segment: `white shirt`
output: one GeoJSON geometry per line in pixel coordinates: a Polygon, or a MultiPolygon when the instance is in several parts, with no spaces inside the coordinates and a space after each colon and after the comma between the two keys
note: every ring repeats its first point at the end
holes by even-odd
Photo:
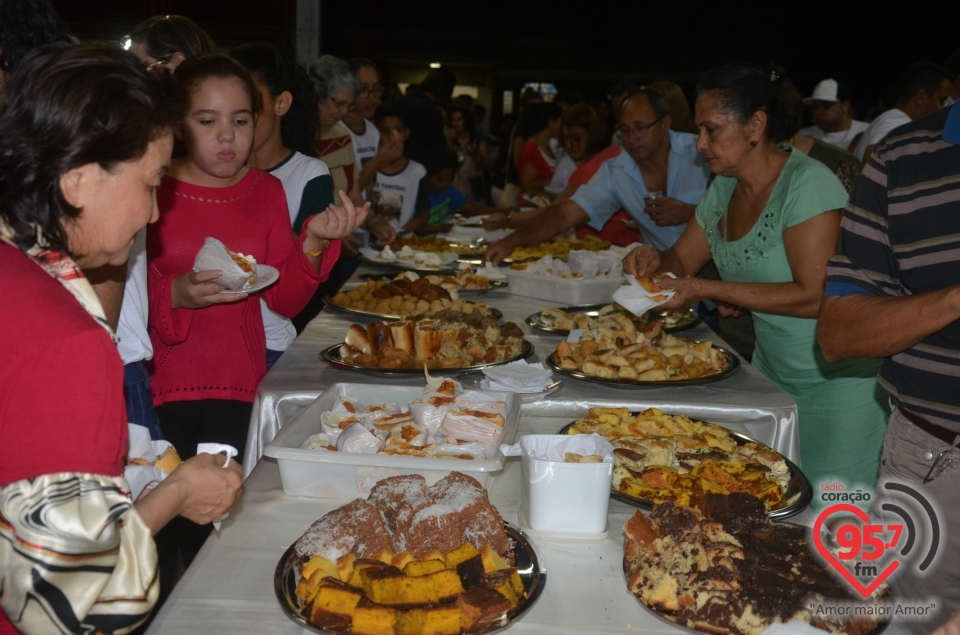
{"type": "Polygon", "coordinates": [[[796,135],[810,137],[825,142],[845,150],[849,151],[849,147],[856,136],[867,129],[869,125],[864,121],[852,120],[850,129],[842,131],[827,133],[815,125],[799,130],[796,135]]]}
{"type": "Polygon", "coordinates": [[[400,229],[415,216],[420,182],[426,174],[426,170],[422,164],[409,159],[407,166],[399,173],[392,175],[388,175],[381,172],[377,173],[370,187],[371,197],[375,207],[385,210],[400,210],[399,215],[391,216],[391,224],[400,229]]]}
{"type": "MultiPolygon", "coordinates": [[[[288,159],[268,172],[281,180],[286,197],[292,226],[298,215],[304,190],[309,182],[319,177],[329,176],[329,170],[322,160],[309,157],[298,152],[293,152],[288,159]]],[[[266,348],[275,351],[285,351],[294,340],[297,334],[291,320],[273,311],[261,296],[260,305],[266,341],[266,348]]],[[[316,210],[317,214],[324,210],[316,210]]]]}
{"type": "Polygon", "coordinates": [[[897,108],[893,108],[884,112],[872,121],[858,143],[854,153],[862,162],[867,148],[880,142],[894,129],[912,121],[906,113],[897,108]]]}
{"type": "Polygon", "coordinates": [[[352,129],[343,122],[341,123],[348,131],[353,141],[354,151],[358,167],[357,172],[359,173],[369,159],[376,155],[378,148],[380,139],[380,135],[379,131],[371,120],[363,119],[364,127],[362,134],[355,134],[352,129]]]}
{"type": "Polygon", "coordinates": [[[147,330],[149,310],[147,286],[146,226],[137,233],[129,256],[126,281],[117,332],[120,339],[118,350],[124,364],[151,359],[153,354],[152,344],[147,330]]]}

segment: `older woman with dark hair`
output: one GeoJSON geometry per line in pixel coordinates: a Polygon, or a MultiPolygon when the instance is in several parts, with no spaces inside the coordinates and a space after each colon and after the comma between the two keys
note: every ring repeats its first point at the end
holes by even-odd
{"type": "Polygon", "coordinates": [[[157,557],[152,535],[178,514],[202,523],[219,517],[232,505],[241,484],[241,470],[234,461],[223,468],[224,457],[202,455],[185,462],[157,487],[134,502],[122,473],[128,440],[123,391],[123,367],[115,345],[116,337],[82,269],[125,263],[137,232],[157,216],[156,189],[170,159],[173,127],[181,120],[186,106],[181,92],[169,78],[153,78],[131,53],[99,45],[45,48],[25,58],[9,83],[0,110],[0,298],[0,346],[5,360],[0,365],[0,525],[0,633],[127,632],[147,617],[157,597],[157,557]]]}
{"type": "Polygon", "coordinates": [[[162,67],[174,72],[181,62],[188,58],[200,55],[216,53],[217,49],[211,37],[193,21],[181,15],[164,15],[150,18],[138,24],[128,36],[131,42],[130,50],[151,69],[162,67]]]}
{"type": "Polygon", "coordinates": [[[698,206],[695,217],[672,248],[661,252],[649,246],[638,247],[625,258],[624,271],[638,276],[670,272],[679,278],[658,277],[658,283],[677,292],[665,308],[682,308],[703,299],[714,299],[724,315],[752,311],[757,343],[752,363],[798,403],[802,467],[816,488],[828,480],[871,491],[877,479],[881,446],[888,414],[875,377],[880,361],[859,360],[831,363],[824,358],[816,339],[816,319],[824,288],[826,263],[836,250],[840,217],[849,197],[837,177],[821,163],[783,143],[792,133],[791,85],[777,68],[765,70],[751,65],[728,65],[705,74],[698,87],[695,118],[700,129],[698,144],[716,178],[698,206]],[[721,281],[692,277],[712,259],[717,264],[721,281]]]}

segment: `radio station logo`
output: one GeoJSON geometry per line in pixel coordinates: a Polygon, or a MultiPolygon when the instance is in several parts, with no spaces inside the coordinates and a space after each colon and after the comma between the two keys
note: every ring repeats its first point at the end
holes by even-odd
{"type": "MultiPolygon", "coordinates": [[[[882,488],[897,495],[894,502],[885,502],[879,507],[884,513],[882,523],[850,502],[839,502],[826,508],[818,515],[813,528],[813,542],[821,557],[841,575],[854,590],[864,598],[868,598],[889,578],[904,567],[915,566],[924,573],[936,559],[941,540],[941,528],[936,512],[930,502],[919,492],[911,486],[895,482],[886,482],[882,488]],[[828,522],[832,517],[842,518],[834,523],[828,522]],[[826,535],[831,544],[823,543],[826,535]],[[825,523],[830,531],[824,531],[825,523]]],[[[844,487],[838,484],[821,488],[833,494],[823,494],[823,500],[858,501],[869,502],[870,494],[842,496],[844,487]]]]}

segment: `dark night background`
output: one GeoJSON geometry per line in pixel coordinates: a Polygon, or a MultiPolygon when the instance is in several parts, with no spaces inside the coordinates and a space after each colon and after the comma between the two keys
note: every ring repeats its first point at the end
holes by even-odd
{"type": "MultiPolygon", "coordinates": [[[[881,3],[877,2],[669,2],[595,0],[591,2],[422,2],[321,0],[320,52],[346,57],[362,56],[374,59],[396,81],[401,69],[422,68],[425,75],[428,61],[440,61],[469,83],[489,87],[496,102],[504,89],[518,90],[526,81],[553,82],[561,92],[577,92],[590,102],[602,97],[615,82],[628,78],[642,83],[667,78],[680,84],[692,98],[697,78],[706,69],[731,61],[778,62],[805,96],[817,81],[832,76],[850,85],[858,113],[877,103],[899,71],[912,61],[929,60],[941,63],[960,46],[960,2],[881,3]]],[[[73,33],[82,38],[119,38],[143,18],[162,13],[180,13],[198,22],[225,49],[248,40],[267,40],[293,53],[297,0],[191,0],[53,0],[73,33]]]]}

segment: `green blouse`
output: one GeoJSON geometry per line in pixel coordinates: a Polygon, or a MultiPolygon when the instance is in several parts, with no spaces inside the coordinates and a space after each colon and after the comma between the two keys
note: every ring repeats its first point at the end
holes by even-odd
{"type": "MultiPolygon", "coordinates": [[[[727,242],[717,225],[727,208],[737,182],[733,177],[717,176],[696,209],[696,220],[705,230],[713,258],[724,281],[759,283],[780,283],[794,281],[783,241],[785,230],[825,212],[844,208],[848,200],[848,194],[836,176],[824,165],[798,151],[792,151],[788,158],[765,207],[753,228],[739,240],[727,242]]],[[[816,342],[816,319],[800,318],[753,311],[757,344],[754,360],[755,365],[779,377],[785,372],[797,379],[814,377],[835,370],[824,366],[826,362],[816,342]]]]}

